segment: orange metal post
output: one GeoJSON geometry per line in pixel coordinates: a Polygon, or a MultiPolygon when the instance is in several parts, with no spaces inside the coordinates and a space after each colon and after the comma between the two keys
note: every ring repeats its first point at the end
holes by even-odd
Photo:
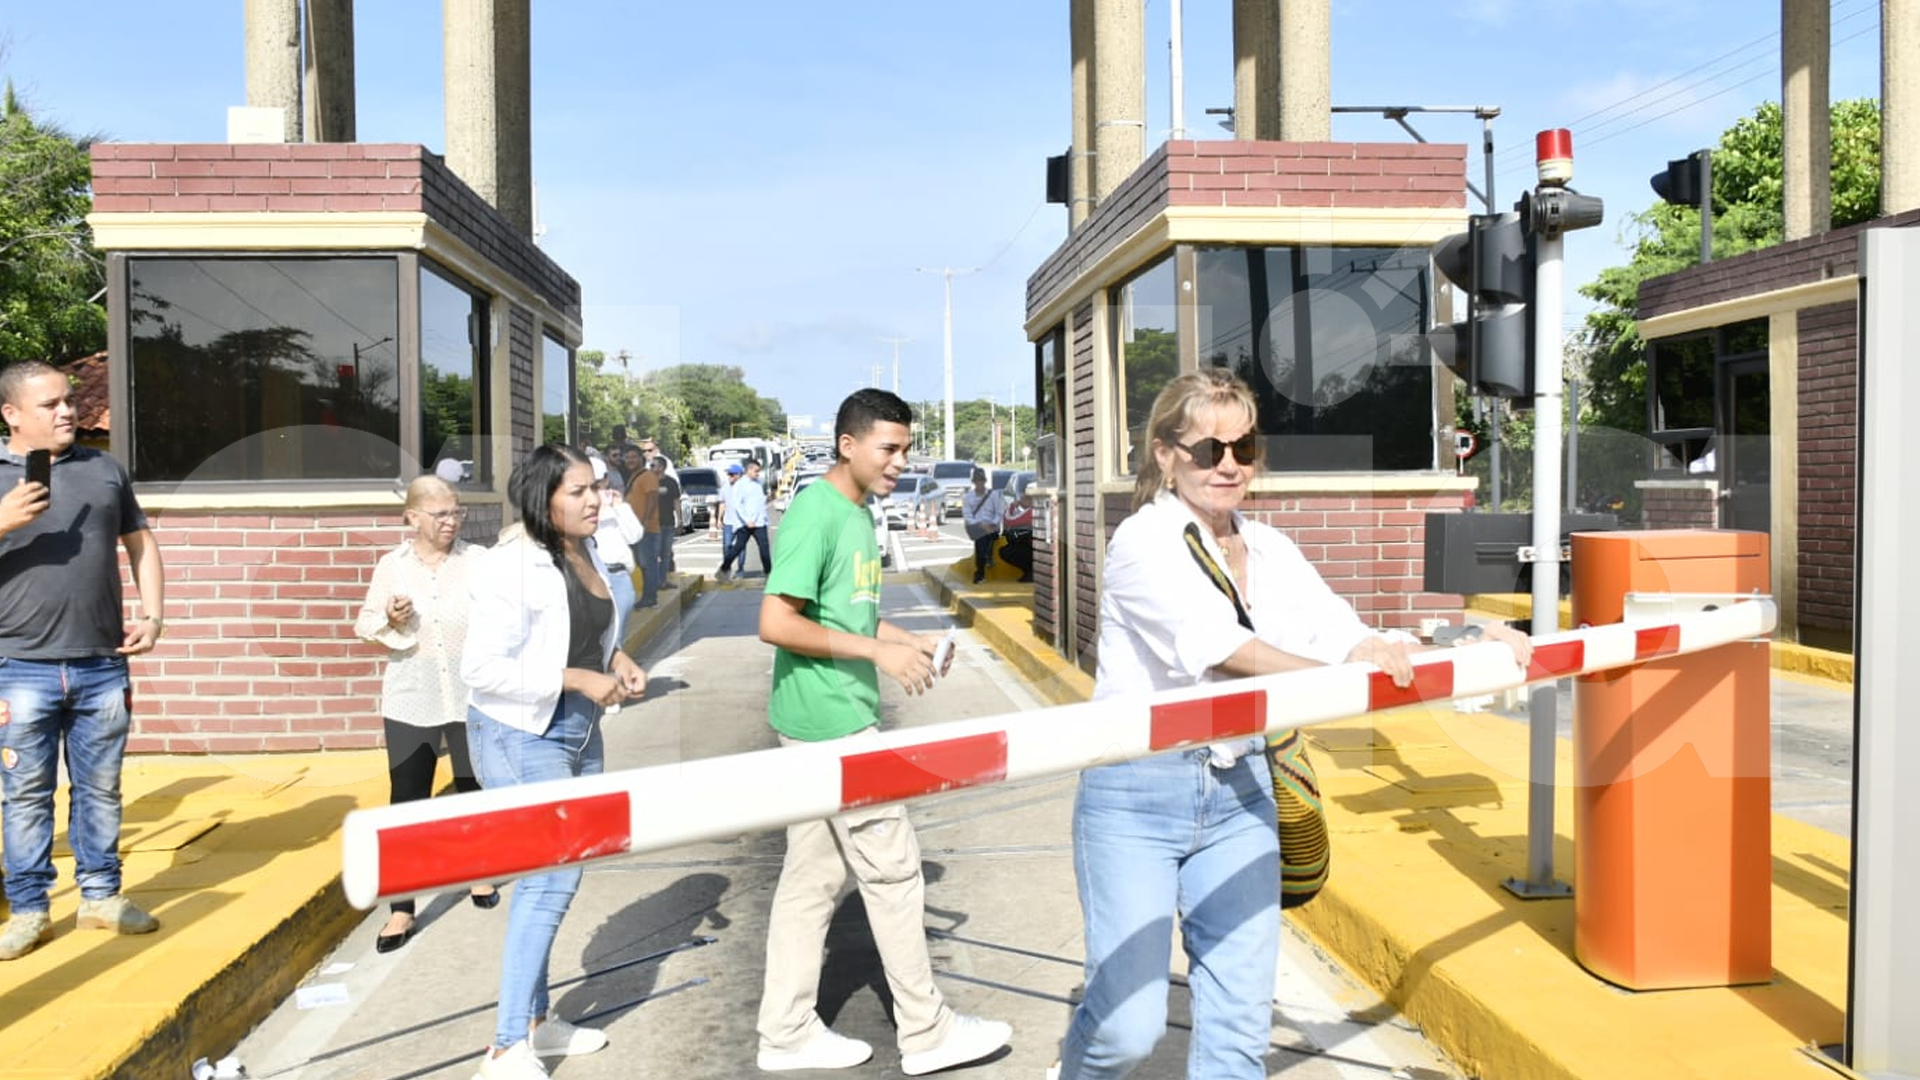
{"type": "MultiPolygon", "coordinates": [[[[1642,990],[1755,983],[1770,980],[1770,714],[1768,645],[1744,642],[1681,658],[1655,660],[1575,680],[1575,843],[1576,957],[1590,971],[1619,986],[1642,990]]],[[[1620,623],[1625,593],[1744,593],[1769,591],[1767,536],[1762,533],[1694,530],[1575,534],[1572,538],[1572,601],[1575,626],[1620,623]]]]}

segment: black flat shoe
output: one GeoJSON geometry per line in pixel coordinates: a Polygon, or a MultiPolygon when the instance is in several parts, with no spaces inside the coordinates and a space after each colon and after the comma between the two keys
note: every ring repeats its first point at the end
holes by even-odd
{"type": "Polygon", "coordinates": [[[384,954],[395,951],[407,943],[414,934],[418,923],[409,926],[406,930],[396,934],[381,934],[376,937],[376,952],[384,954]]]}
{"type": "Polygon", "coordinates": [[[497,906],[500,901],[500,891],[496,888],[494,891],[484,894],[469,893],[469,898],[474,907],[484,909],[491,909],[497,906]]]}

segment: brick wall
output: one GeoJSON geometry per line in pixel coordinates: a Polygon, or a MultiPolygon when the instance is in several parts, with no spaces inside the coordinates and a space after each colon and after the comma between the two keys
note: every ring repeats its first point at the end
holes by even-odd
{"type": "Polygon", "coordinates": [[[91,148],[95,210],[104,213],[185,212],[327,212],[390,211],[421,212],[573,319],[580,317],[580,288],[576,282],[451,172],[441,157],[416,144],[328,143],[278,144],[166,144],[96,143],[91,148]]]}
{"type": "Polygon", "coordinates": [[[1851,633],[1854,609],[1854,570],[1857,518],[1857,305],[1848,302],[1800,310],[1798,314],[1799,355],[1798,537],[1799,623],[1851,633]]]}
{"type": "MultiPolygon", "coordinates": [[[[1380,629],[1404,629],[1417,634],[1422,618],[1457,617],[1465,604],[1462,595],[1423,592],[1425,515],[1432,512],[1460,512],[1467,508],[1470,496],[1465,492],[1432,495],[1315,493],[1311,495],[1289,495],[1254,492],[1243,503],[1242,513],[1286,533],[1334,591],[1351,603],[1365,623],[1380,629]]],[[[1131,512],[1132,493],[1107,493],[1102,502],[1102,522],[1106,541],[1131,512]]],[[[1091,641],[1097,633],[1097,620],[1084,620],[1079,630],[1091,641]]]]}
{"type": "Polygon", "coordinates": [[[1068,331],[1073,364],[1069,451],[1075,478],[1074,519],[1070,553],[1074,609],[1064,614],[1076,621],[1080,654],[1076,659],[1084,669],[1092,670],[1097,635],[1090,630],[1097,622],[1097,561],[1103,549],[1098,540],[1094,412],[1094,308],[1090,299],[1075,306],[1068,331]]]}
{"type": "Polygon", "coordinates": [[[511,405],[511,430],[515,461],[521,460],[539,441],[539,415],[534,396],[534,325],[531,313],[514,304],[508,310],[507,325],[510,357],[509,390],[511,405]]]}
{"type": "Polygon", "coordinates": [[[1638,295],[1637,318],[1645,319],[1803,284],[1857,274],[1860,236],[1865,229],[1884,226],[1905,227],[1920,225],[1920,209],[1823,233],[1815,236],[1703,264],[1642,282],[1638,295]]]}
{"type": "MultiPolygon", "coordinates": [[[[287,512],[149,511],[149,518],[167,568],[167,632],[153,652],[132,662],[135,710],[128,751],[179,753],[281,752],[381,746],[380,686],[387,649],[357,640],[351,629],[379,558],[405,538],[398,509],[389,511],[287,512]]],[[[469,542],[491,543],[503,522],[500,504],[474,506],[462,532],[469,542]]]]}
{"type": "Polygon", "coordinates": [[[1465,145],[1456,144],[1382,143],[1317,143],[1238,140],[1168,142],[1148,157],[1028,279],[1027,310],[1030,316],[1073,285],[1084,270],[1171,205],[1266,208],[1414,208],[1457,209],[1465,207],[1465,145]]]}
{"type": "Polygon", "coordinates": [[[359,642],[351,631],[377,559],[403,537],[398,514],[168,511],[149,516],[167,568],[167,633],[153,652],[132,663],[135,707],[129,752],[229,753],[375,747],[381,745],[380,682],[385,649],[359,642]]]}
{"type": "MultiPolygon", "coordinates": [[[[1035,586],[1033,596],[1033,627],[1036,637],[1050,644],[1058,645],[1059,624],[1057,614],[1058,590],[1056,572],[1058,567],[1057,544],[1051,540],[1043,542],[1036,537],[1032,549],[1035,586]]],[[[1063,520],[1061,503],[1051,498],[1035,497],[1036,516],[1046,515],[1049,537],[1056,536],[1063,520]]]]}
{"type": "Polygon", "coordinates": [[[1642,493],[1642,527],[1649,529],[1668,529],[1685,528],[1714,529],[1718,527],[1718,513],[1717,484],[1683,483],[1677,486],[1658,481],[1643,481],[1635,483],[1642,493]]]}

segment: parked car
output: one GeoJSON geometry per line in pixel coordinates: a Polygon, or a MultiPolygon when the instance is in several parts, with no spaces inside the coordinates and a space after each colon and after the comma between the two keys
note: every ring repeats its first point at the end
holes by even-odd
{"type": "Polygon", "coordinates": [[[888,522],[883,500],[877,495],[869,493],[865,501],[873,520],[879,551],[880,563],[883,568],[891,568],[892,548],[888,532],[888,522]]]}
{"type": "Polygon", "coordinates": [[[962,498],[971,487],[971,476],[975,465],[970,461],[941,461],[934,464],[931,469],[931,475],[941,486],[940,503],[948,516],[956,516],[962,513],[962,498]]]}
{"type": "Polygon", "coordinates": [[[902,474],[891,493],[883,502],[886,523],[891,528],[908,528],[916,507],[924,503],[932,503],[937,506],[941,491],[939,483],[928,473],[910,472],[902,474]]]}
{"type": "Polygon", "coordinates": [[[989,470],[988,491],[1005,491],[1018,471],[1010,468],[993,468],[989,470]]]}
{"type": "Polygon", "coordinates": [[[1003,482],[996,480],[1003,493],[1003,501],[1009,506],[1023,494],[1029,486],[1035,482],[1037,474],[1031,470],[1012,471],[1008,470],[995,470],[995,476],[999,477],[1003,472],[1008,474],[1003,482]]]}
{"type": "Polygon", "coordinates": [[[704,467],[689,467],[678,470],[681,489],[680,529],[686,531],[711,527],[720,501],[721,484],[716,469],[704,467]]]}

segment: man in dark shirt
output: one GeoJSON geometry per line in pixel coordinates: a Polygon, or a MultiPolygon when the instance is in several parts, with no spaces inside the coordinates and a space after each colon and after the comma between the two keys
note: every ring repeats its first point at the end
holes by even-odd
{"type": "Polygon", "coordinates": [[[135,934],[154,932],[159,922],[122,894],[118,838],[121,822],[120,775],[131,720],[128,657],[149,652],[162,635],[163,575],[160,553],[124,469],[110,456],[75,444],[75,419],[68,377],[47,365],[29,360],[0,370],[0,409],[11,435],[0,454],[0,674],[0,792],[3,802],[5,892],[11,916],[0,932],[0,960],[17,959],[51,936],[49,895],[55,879],[52,850],[57,763],[64,751],[70,778],[70,839],[80,897],[77,927],[135,934]],[[114,543],[125,546],[143,614],[129,624],[123,620],[121,579],[114,543]],[[52,457],[47,485],[25,478],[29,455],[44,450],[52,457]]]}
{"type": "Polygon", "coordinates": [[[661,588],[675,588],[670,576],[674,567],[673,556],[674,538],[678,530],[678,516],[681,494],[681,487],[675,475],[666,469],[667,461],[663,456],[656,455],[653,461],[660,477],[659,486],[661,537],[658,555],[658,578],[661,588]]]}

